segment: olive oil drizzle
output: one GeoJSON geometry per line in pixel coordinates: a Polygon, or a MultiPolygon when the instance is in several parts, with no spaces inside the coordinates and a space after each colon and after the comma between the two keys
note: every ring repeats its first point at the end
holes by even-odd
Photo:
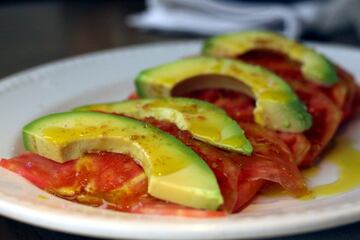
{"type": "MultiPolygon", "coordinates": [[[[334,147],[323,157],[325,161],[331,163],[337,167],[338,171],[338,177],[335,181],[317,186],[311,188],[308,194],[298,199],[303,200],[311,200],[317,197],[324,197],[331,196],[343,193],[354,189],[360,186],[360,176],[359,172],[360,168],[360,150],[356,149],[352,141],[348,139],[344,138],[340,138],[335,141],[334,147]]],[[[286,196],[287,194],[284,190],[277,186],[270,186],[263,191],[263,195],[268,196],[275,197],[286,196]]],[[[304,170],[303,174],[306,179],[310,179],[320,173],[320,166],[314,166],[314,167],[304,170]]]]}
{"type": "MultiPolygon", "coordinates": [[[[356,188],[360,186],[360,176],[359,172],[360,166],[360,151],[354,147],[352,141],[348,139],[342,138],[335,141],[335,146],[325,157],[326,161],[330,162],[335,165],[338,169],[338,179],[334,182],[318,186],[311,189],[311,195],[318,196],[330,196],[338,194],[349,191],[356,188]]],[[[320,171],[320,167],[315,167],[304,171],[304,177],[310,177],[316,174],[320,171]]]]}

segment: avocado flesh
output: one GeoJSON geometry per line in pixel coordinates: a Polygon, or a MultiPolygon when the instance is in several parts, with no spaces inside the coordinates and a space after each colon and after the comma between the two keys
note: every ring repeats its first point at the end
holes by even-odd
{"type": "Polygon", "coordinates": [[[199,100],[184,98],[159,98],[157,99],[141,99],[110,103],[90,105],[85,106],[74,109],[74,111],[97,111],[105,113],[123,114],[127,116],[139,119],[150,117],[160,120],[165,120],[174,123],[179,129],[189,131],[195,138],[221,148],[232,151],[239,152],[249,156],[252,152],[252,147],[240,126],[221,109],[212,104],[199,100]]]}
{"type": "Polygon", "coordinates": [[[314,50],[299,43],[277,34],[271,32],[261,31],[251,31],[247,32],[239,32],[216,36],[207,40],[204,44],[202,51],[203,55],[234,58],[249,51],[256,49],[267,49],[280,52],[286,55],[291,59],[302,63],[301,70],[306,79],[315,83],[323,85],[330,85],[335,84],[338,80],[335,67],[322,55],[314,50]]]}
{"type": "MultiPolygon", "coordinates": [[[[300,101],[296,95],[286,82],[276,75],[265,69],[257,66],[250,65],[240,61],[228,59],[209,57],[196,57],[184,59],[142,71],[135,80],[137,89],[139,96],[144,98],[163,97],[167,97],[171,95],[174,88],[188,79],[203,75],[220,75],[232,78],[232,85],[227,88],[242,89],[245,94],[250,94],[256,99],[256,106],[254,112],[255,122],[270,129],[286,132],[301,132],[311,127],[312,121],[311,115],[307,112],[306,108],[300,101]]],[[[222,87],[222,83],[221,79],[209,78],[208,81],[213,83],[211,85],[216,88],[216,86],[222,87]]],[[[188,84],[188,91],[194,89],[199,90],[202,86],[205,88],[210,84],[197,84],[192,86],[188,84]]],[[[204,83],[207,80],[203,79],[204,83]]]]}
{"type": "Polygon", "coordinates": [[[94,112],[69,112],[49,115],[38,119],[30,123],[23,128],[23,140],[26,149],[30,151],[60,163],[81,157],[84,153],[104,151],[128,154],[143,167],[145,173],[148,178],[148,193],[156,198],[194,208],[214,210],[221,205],[223,201],[217,181],[212,171],[198,155],[174,137],[148,124],[129,118],[113,115],[94,112]]]}

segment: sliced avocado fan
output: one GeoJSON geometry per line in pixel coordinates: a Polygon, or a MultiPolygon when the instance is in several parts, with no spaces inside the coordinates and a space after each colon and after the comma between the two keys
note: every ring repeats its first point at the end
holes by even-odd
{"type": "Polygon", "coordinates": [[[76,108],[73,111],[96,111],[106,113],[122,114],[139,119],[148,117],[152,117],[158,120],[166,120],[175,124],[179,129],[189,131],[195,138],[221,148],[249,155],[252,153],[252,147],[240,126],[221,109],[212,104],[199,100],[184,98],[160,98],[156,99],[138,99],[119,102],[99,104],[89,105],[76,108]]]}
{"type": "Polygon", "coordinates": [[[338,80],[335,67],[322,55],[313,49],[275,33],[264,31],[249,31],[247,32],[242,32],[226,34],[213,37],[209,39],[204,43],[202,51],[203,55],[234,58],[249,51],[256,49],[267,49],[280,52],[286,55],[291,59],[299,62],[302,64],[301,69],[304,76],[310,81],[312,81],[318,84],[327,85],[331,85],[337,82],[338,80]]]}
{"type": "Polygon", "coordinates": [[[278,76],[263,68],[235,60],[210,57],[195,57],[180,60],[145,70],[138,75],[135,81],[138,95],[143,98],[168,97],[175,94],[182,84],[185,86],[185,90],[189,92],[195,90],[210,88],[222,88],[240,91],[255,98],[256,102],[256,106],[254,112],[255,121],[260,125],[275,130],[286,132],[302,132],[311,127],[312,121],[311,116],[288,84],[278,76]],[[211,76],[213,77],[205,77],[201,78],[201,82],[196,82],[188,81],[200,76],[211,76]],[[224,76],[228,79],[219,79],[219,76],[224,76]]]}
{"type": "Polygon", "coordinates": [[[81,157],[85,153],[103,151],[128,154],[143,167],[145,173],[148,178],[148,193],[157,198],[171,202],[195,208],[213,210],[218,208],[223,202],[219,187],[214,174],[204,161],[194,152],[174,137],[148,124],[125,117],[94,112],[69,112],[48,115],[40,118],[30,123],[23,128],[23,140],[26,149],[50,159],[61,163],[81,157]]]}

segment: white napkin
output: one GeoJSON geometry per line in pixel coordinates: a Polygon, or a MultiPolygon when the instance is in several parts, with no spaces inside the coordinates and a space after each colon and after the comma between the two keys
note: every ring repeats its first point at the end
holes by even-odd
{"type": "Polygon", "coordinates": [[[147,0],[147,11],[129,17],[128,22],[131,26],[147,29],[187,32],[205,35],[211,35],[257,28],[265,28],[277,31],[291,38],[295,38],[301,33],[302,29],[315,20],[321,6],[322,0],[309,1],[288,5],[273,3],[257,3],[208,0],[147,0]]]}

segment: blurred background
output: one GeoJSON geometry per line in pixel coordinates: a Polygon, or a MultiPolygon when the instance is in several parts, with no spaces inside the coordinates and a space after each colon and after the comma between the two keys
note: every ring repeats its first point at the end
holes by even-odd
{"type": "MultiPolygon", "coordinates": [[[[90,52],[141,43],[194,39],[201,39],[210,35],[231,31],[237,31],[256,28],[264,28],[277,31],[290,37],[306,41],[316,41],[324,43],[341,44],[360,46],[360,0],[280,0],[276,1],[264,0],[163,0],[75,1],[18,1],[0,0],[0,79],[6,76],[28,68],[59,59],[90,52]]],[[[0,239],[86,239],[81,237],[57,233],[23,224],[0,217],[0,239]]],[[[328,231],[303,235],[299,237],[290,237],[285,239],[328,239],[332,237],[339,239],[355,239],[358,226],[356,224],[328,231]]]]}
{"type": "Polygon", "coordinates": [[[218,33],[232,31],[255,28],[266,28],[280,32],[290,37],[313,41],[359,45],[360,19],[360,0],[314,0],[308,1],[292,0],[288,1],[284,0],[273,1],[265,0],[258,1],[220,0],[165,0],[73,1],[17,1],[1,0],[0,5],[0,78],[21,70],[50,61],[79,54],[128,45],[132,44],[181,39],[195,39],[218,33]]]}

